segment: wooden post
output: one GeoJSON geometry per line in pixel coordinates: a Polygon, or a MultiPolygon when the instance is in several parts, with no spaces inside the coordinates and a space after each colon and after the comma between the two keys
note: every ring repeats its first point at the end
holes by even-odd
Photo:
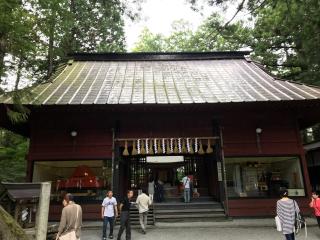
{"type": "Polygon", "coordinates": [[[47,235],[47,231],[48,219],[50,202],[51,186],[51,182],[42,182],[40,192],[39,203],[37,211],[36,226],[35,225],[36,233],[36,240],[46,240],[47,235]]]}

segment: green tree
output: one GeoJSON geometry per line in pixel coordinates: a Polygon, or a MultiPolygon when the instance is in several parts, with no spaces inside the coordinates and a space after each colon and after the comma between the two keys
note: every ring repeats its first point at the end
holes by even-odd
{"type": "Polygon", "coordinates": [[[208,0],[204,1],[194,0],[188,0],[194,10],[201,11],[204,7],[213,6],[219,6],[222,8],[227,8],[232,4],[236,4],[236,8],[232,17],[223,21],[225,22],[217,28],[220,33],[224,32],[235,20],[237,15],[244,12],[252,18],[253,24],[252,36],[247,39],[246,43],[253,51],[252,57],[256,60],[260,61],[269,70],[280,77],[310,84],[320,85],[320,53],[318,50],[320,46],[320,20],[319,16],[320,8],[320,2],[317,0],[289,0],[285,1],[279,0],[243,0],[235,2],[231,0],[208,0]]]}
{"type": "Polygon", "coordinates": [[[0,129],[0,170],[1,168],[0,175],[0,181],[18,182],[25,181],[26,173],[26,162],[25,157],[27,153],[28,149],[29,142],[26,138],[3,129],[0,129]]]}
{"type": "Polygon", "coordinates": [[[191,24],[183,20],[175,21],[172,25],[172,30],[170,36],[165,36],[162,34],[156,34],[147,29],[144,29],[141,34],[132,51],[139,52],[137,51],[157,52],[161,51],[168,52],[197,51],[211,51],[234,50],[238,50],[249,46],[246,43],[251,41],[251,30],[239,22],[231,24],[222,30],[224,31],[219,31],[223,24],[221,17],[219,15],[213,14],[194,31],[192,29],[191,24]]]}
{"type": "Polygon", "coordinates": [[[254,50],[254,56],[272,71],[277,73],[281,77],[311,84],[320,84],[320,52],[316,49],[320,49],[320,20],[319,16],[320,8],[320,2],[316,0],[303,1],[297,0],[289,0],[285,2],[278,2],[272,5],[270,4],[262,9],[258,9],[253,35],[255,42],[251,43],[254,50]]]}

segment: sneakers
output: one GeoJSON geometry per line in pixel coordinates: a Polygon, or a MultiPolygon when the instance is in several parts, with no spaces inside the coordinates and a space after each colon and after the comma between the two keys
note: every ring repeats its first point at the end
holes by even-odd
{"type": "Polygon", "coordinates": [[[113,239],[113,235],[109,235],[109,239],[113,239]]]}
{"type": "Polygon", "coordinates": [[[102,240],[107,240],[107,238],[105,237],[103,237],[102,240]]]}

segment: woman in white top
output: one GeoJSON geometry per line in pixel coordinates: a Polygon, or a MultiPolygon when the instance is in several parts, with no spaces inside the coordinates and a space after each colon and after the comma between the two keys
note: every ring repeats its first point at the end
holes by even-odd
{"type": "Polygon", "coordinates": [[[152,201],[153,201],[154,189],[155,186],[153,178],[151,177],[149,182],[148,185],[148,193],[151,200],[152,201]]]}

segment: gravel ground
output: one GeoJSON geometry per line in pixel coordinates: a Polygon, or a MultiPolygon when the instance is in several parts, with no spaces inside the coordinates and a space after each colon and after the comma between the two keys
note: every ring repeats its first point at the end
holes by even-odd
{"type": "MultiPolygon", "coordinates": [[[[132,229],[132,240],[179,240],[177,239],[186,240],[192,240],[196,239],[203,240],[264,240],[278,240],[284,239],[283,235],[275,230],[273,227],[240,227],[236,226],[232,227],[216,227],[212,226],[202,227],[198,226],[190,227],[184,227],[171,225],[170,227],[152,227],[148,230],[146,235],[141,234],[138,228],[132,229]]],[[[101,228],[96,229],[85,229],[82,233],[81,240],[101,240],[101,228]]],[[[308,240],[320,240],[320,228],[313,226],[308,228],[308,240]]],[[[300,233],[296,238],[296,240],[301,240],[305,239],[304,233],[300,233]]],[[[114,233],[117,234],[118,230],[118,227],[116,227],[114,233]]],[[[125,232],[122,237],[122,239],[125,239],[125,232]]]]}

